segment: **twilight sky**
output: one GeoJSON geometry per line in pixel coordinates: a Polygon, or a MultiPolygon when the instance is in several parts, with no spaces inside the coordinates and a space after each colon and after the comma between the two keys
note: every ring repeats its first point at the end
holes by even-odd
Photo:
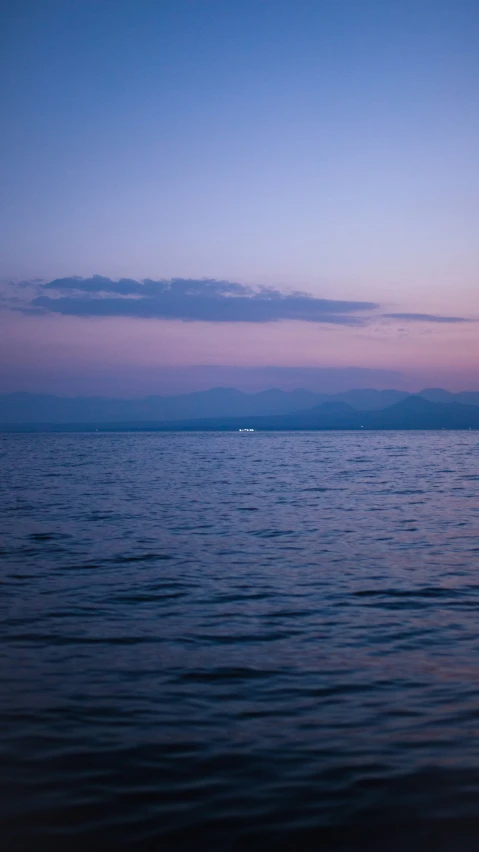
{"type": "Polygon", "coordinates": [[[476,0],[0,0],[3,128],[0,141],[0,389],[132,395],[230,384],[244,388],[304,386],[327,390],[358,386],[419,388],[429,384],[479,390],[479,170],[476,162],[479,133],[479,5],[476,0]]]}

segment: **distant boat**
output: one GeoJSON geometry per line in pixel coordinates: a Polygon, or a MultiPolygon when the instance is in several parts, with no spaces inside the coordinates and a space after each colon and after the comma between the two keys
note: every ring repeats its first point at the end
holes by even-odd
{"type": "Polygon", "coordinates": [[[239,432],[253,432],[256,431],[252,428],[241,428],[240,427],[239,432]]]}

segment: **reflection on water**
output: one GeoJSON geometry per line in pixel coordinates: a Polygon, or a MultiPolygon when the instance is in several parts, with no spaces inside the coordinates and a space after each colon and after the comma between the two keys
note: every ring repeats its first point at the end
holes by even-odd
{"type": "Polygon", "coordinates": [[[1,833],[6,849],[322,849],[477,849],[479,845],[479,439],[476,433],[439,433],[167,434],[49,434],[0,436],[0,550],[2,585],[0,608],[1,833]]]}

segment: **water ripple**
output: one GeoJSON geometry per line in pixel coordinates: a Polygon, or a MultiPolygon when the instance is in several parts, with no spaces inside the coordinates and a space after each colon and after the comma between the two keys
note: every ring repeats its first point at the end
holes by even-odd
{"type": "Polygon", "coordinates": [[[1,435],[0,521],[2,594],[0,598],[0,766],[2,842],[6,851],[71,850],[301,850],[476,850],[479,836],[479,640],[477,631],[479,527],[479,446],[474,433],[387,433],[219,434],[65,434],[1,435]]]}

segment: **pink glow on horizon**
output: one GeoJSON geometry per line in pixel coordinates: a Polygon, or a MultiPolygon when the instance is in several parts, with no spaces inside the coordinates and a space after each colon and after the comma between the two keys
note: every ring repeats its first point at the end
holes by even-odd
{"type": "MultiPolygon", "coordinates": [[[[87,392],[132,395],[160,392],[162,387],[172,392],[222,384],[233,384],[246,390],[272,386],[274,374],[261,373],[261,368],[285,367],[274,383],[282,387],[299,385],[287,373],[287,368],[314,368],[333,371],[357,368],[396,373],[394,380],[378,372],[372,376],[372,385],[417,390],[425,386],[440,385],[451,390],[479,388],[479,340],[476,323],[442,325],[377,321],[374,325],[354,328],[292,321],[263,324],[210,323],[113,318],[97,319],[51,316],[38,317],[4,312],[0,318],[0,390],[46,391],[56,387],[71,394],[87,392]]],[[[359,385],[351,374],[350,387],[359,385]]],[[[320,377],[313,380],[318,390],[321,383],[320,377]]],[[[343,385],[348,372],[337,380],[343,385]]]]}

